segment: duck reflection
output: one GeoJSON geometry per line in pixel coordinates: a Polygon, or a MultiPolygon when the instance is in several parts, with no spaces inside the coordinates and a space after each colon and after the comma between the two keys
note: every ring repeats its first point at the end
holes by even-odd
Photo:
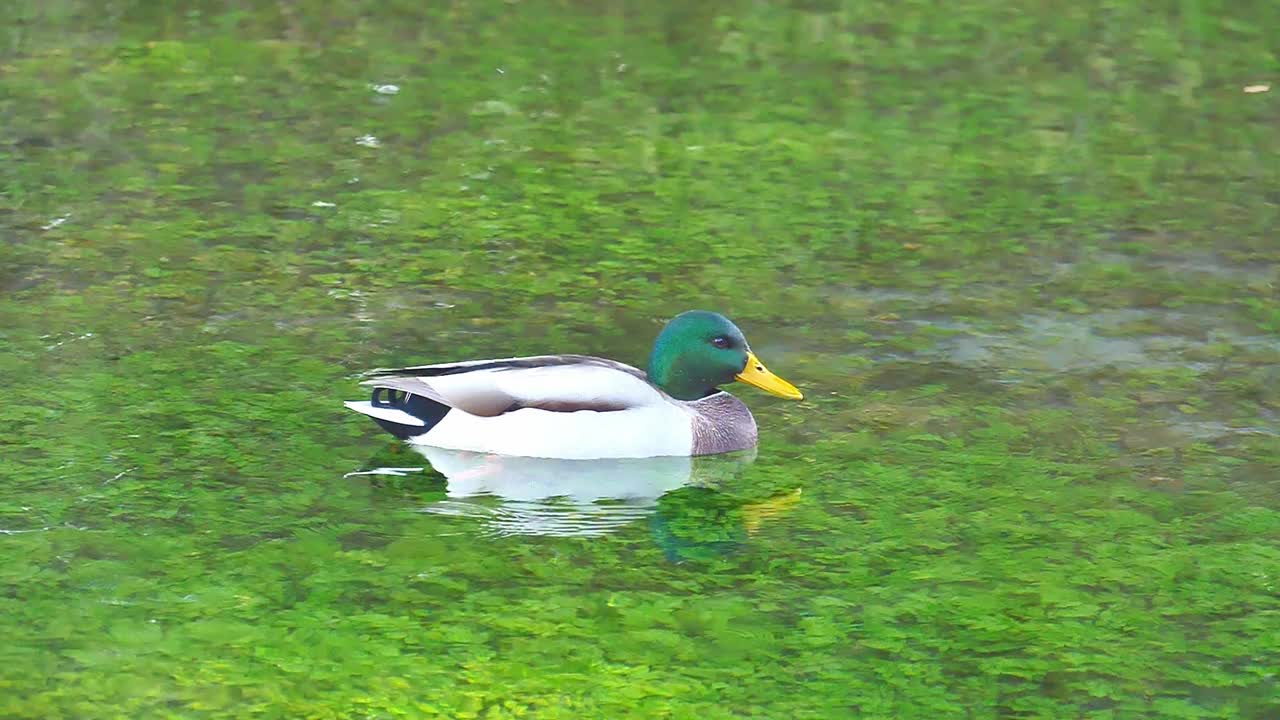
{"type": "MultiPolygon", "coordinates": [[[[706,560],[737,550],[767,522],[789,511],[799,502],[801,489],[795,488],[762,496],[734,482],[756,459],[755,449],[717,456],[577,460],[516,457],[416,446],[411,449],[426,459],[432,469],[444,477],[447,483],[437,499],[419,508],[423,513],[475,519],[486,534],[505,536],[604,536],[645,518],[651,537],[670,561],[706,560]]],[[[423,467],[384,467],[348,474],[407,477],[424,471],[423,467]]],[[[392,457],[383,455],[369,464],[381,465],[392,457]]],[[[394,462],[404,466],[404,455],[397,456],[394,462]]]]}
{"type": "Polygon", "coordinates": [[[756,450],[711,457],[671,457],[574,460],[505,456],[416,446],[412,449],[425,457],[433,469],[447,478],[446,499],[427,506],[422,511],[436,514],[471,517],[482,520],[491,532],[501,535],[602,536],[652,514],[665,494],[687,486],[713,488],[738,475],[755,460],[756,450]]]}
{"type": "Polygon", "coordinates": [[[661,498],[649,521],[650,535],[669,560],[674,562],[707,561],[733,552],[746,545],[765,523],[790,511],[800,500],[802,491],[798,488],[748,503],[741,497],[709,488],[688,486],[672,492],[661,498]]]}

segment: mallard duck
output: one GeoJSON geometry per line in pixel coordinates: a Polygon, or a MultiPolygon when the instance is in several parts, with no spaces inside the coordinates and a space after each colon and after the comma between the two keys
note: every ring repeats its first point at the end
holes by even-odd
{"type": "Polygon", "coordinates": [[[672,319],[658,335],[649,359],[648,373],[617,361],[582,355],[548,355],[373,370],[362,384],[373,388],[371,400],[345,403],[348,408],[369,416],[390,433],[413,444],[505,455],[575,459],[707,455],[752,448],[757,444],[757,425],[746,405],[719,387],[737,379],[784,399],[803,399],[799,389],[766,369],[751,350],[741,330],[723,315],[706,311],[688,311],[672,319]]]}

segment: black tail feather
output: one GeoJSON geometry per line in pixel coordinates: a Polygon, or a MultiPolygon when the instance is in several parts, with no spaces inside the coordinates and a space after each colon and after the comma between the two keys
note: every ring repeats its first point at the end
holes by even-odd
{"type": "Polygon", "coordinates": [[[452,409],[448,406],[424,397],[389,388],[375,387],[372,392],[371,403],[374,407],[392,408],[405,412],[423,421],[423,426],[402,424],[375,417],[371,418],[382,428],[401,440],[405,440],[429,432],[452,409]]]}

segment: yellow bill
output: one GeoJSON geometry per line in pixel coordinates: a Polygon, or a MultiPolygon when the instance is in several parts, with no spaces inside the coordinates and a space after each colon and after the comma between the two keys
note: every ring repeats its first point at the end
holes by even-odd
{"type": "Polygon", "coordinates": [[[802,393],[790,383],[769,371],[752,352],[748,352],[747,363],[743,371],[736,376],[737,380],[761,389],[773,395],[789,399],[799,400],[803,398],[802,393]]]}

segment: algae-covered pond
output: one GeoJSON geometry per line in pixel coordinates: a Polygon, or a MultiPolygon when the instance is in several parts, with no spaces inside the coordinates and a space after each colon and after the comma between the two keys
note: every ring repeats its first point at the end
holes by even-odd
{"type": "Polygon", "coordinates": [[[690,2],[102,2],[10,0],[0,44],[0,718],[1280,718],[1280,64],[1276,2],[690,2]],[[663,320],[690,307],[722,311],[738,322],[768,365],[806,392],[800,404],[737,388],[761,425],[755,454],[590,468],[419,455],[343,408],[367,367],[553,352],[587,352],[641,365],[663,320]]]}

